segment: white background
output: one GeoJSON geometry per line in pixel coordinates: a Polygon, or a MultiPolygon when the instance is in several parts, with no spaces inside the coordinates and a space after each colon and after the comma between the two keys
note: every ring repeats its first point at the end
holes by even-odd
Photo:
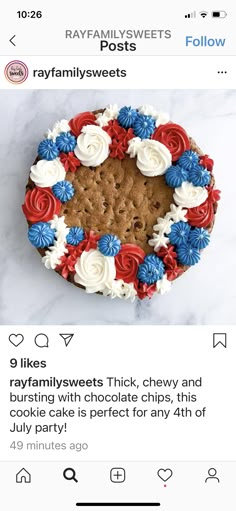
{"type": "MultiPolygon", "coordinates": [[[[102,10],[99,2],[86,2],[80,3],[75,0],[71,0],[68,4],[58,2],[56,6],[52,3],[42,0],[36,5],[29,0],[25,0],[24,4],[15,6],[15,2],[8,2],[4,7],[4,15],[1,19],[0,26],[0,42],[1,52],[6,55],[13,55],[17,52],[23,55],[46,55],[50,54],[55,55],[88,55],[102,55],[99,50],[99,39],[65,39],[65,30],[94,29],[172,29],[172,39],[156,39],[136,40],[137,46],[137,54],[149,55],[154,54],[207,54],[212,55],[222,53],[227,55],[235,53],[235,6],[232,1],[225,0],[217,3],[213,0],[201,0],[197,2],[183,0],[179,3],[175,2],[158,4],[155,0],[149,0],[148,6],[142,2],[134,4],[125,0],[119,0],[119,4],[113,4],[108,0],[102,0],[102,10]],[[222,48],[185,47],[185,35],[217,37],[226,37],[226,45],[222,48]],[[16,13],[19,9],[28,11],[39,9],[43,10],[43,16],[41,20],[27,18],[19,20],[16,13]],[[228,16],[223,19],[213,19],[210,14],[212,10],[227,10],[228,16]],[[186,19],[184,14],[196,11],[196,19],[186,19]],[[9,43],[9,38],[16,33],[15,43],[16,47],[9,43]],[[204,19],[199,15],[200,11],[208,11],[208,16],[204,19]]],[[[133,59],[134,52],[122,52],[122,57],[125,53],[133,59]]],[[[103,52],[112,56],[114,52],[103,52]]],[[[112,40],[117,43],[119,39],[112,40]]]]}
{"type": "Polygon", "coordinates": [[[235,282],[235,230],[232,221],[236,177],[233,160],[233,150],[235,142],[236,114],[236,92],[231,90],[72,90],[19,91],[2,91],[0,98],[1,116],[1,176],[0,199],[1,219],[0,232],[3,240],[0,249],[2,263],[0,268],[1,284],[1,299],[0,320],[2,324],[147,324],[234,324],[236,299],[235,282]],[[175,282],[169,294],[133,304],[96,295],[89,295],[65,281],[54,272],[45,269],[37,252],[27,240],[27,225],[21,209],[30,168],[35,158],[38,145],[46,129],[52,126],[57,119],[73,117],[77,112],[103,107],[110,103],[138,105],[148,103],[169,112],[173,121],[183,125],[199,144],[215,161],[216,186],[222,190],[222,198],[220,202],[210,245],[203,253],[200,263],[192,268],[175,282]]]}
{"type": "MultiPolygon", "coordinates": [[[[234,375],[235,345],[233,328],[228,328],[228,347],[218,346],[213,349],[213,332],[224,332],[223,327],[198,327],[193,331],[188,327],[131,327],[81,326],[68,331],[76,334],[67,348],[59,335],[62,327],[18,327],[15,329],[7,327],[2,328],[1,365],[2,404],[5,420],[1,427],[1,455],[4,460],[14,459],[23,460],[93,460],[102,461],[115,459],[119,461],[157,460],[214,461],[234,461],[236,456],[234,437],[235,426],[234,399],[235,379],[234,375]],[[201,375],[204,385],[200,388],[186,388],[185,394],[189,391],[198,395],[198,402],[189,408],[207,407],[206,419],[192,418],[191,420],[175,417],[165,420],[153,419],[92,419],[33,419],[33,423],[48,424],[68,422],[68,434],[54,434],[42,433],[35,436],[9,432],[15,419],[8,418],[8,410],[17,406],[13,403],[9,404],[9,379],[46,378],[50,377],[83,379],[103,378],[107,376],[126,377],[134,376],[139,381],[151,377],[155,379],[198,379],[201,375]],[[13,440],[17,441],[64,442],[85,442],[89,444],[88,450],[76,454],[71,451],[14,451],[8,447],[13,440]],[[33,360],[47,360],[47,369],[10,369],[9,359],[16,358],[28,357],[33,360]],[[34,336],[42,331],[48,335],[50,348],[38,348],[34,343],[34,336]],[[24,342],[16,349],[8,340],[9,333],[20,332],[25,336],[24,342]]],[[[111,403],[104,406],[96,405],[92,408],[122,408],[140,406],[135,404],[111,403]]],[[[38,392],[52,394],[52,388],[26,388],[23,393],[30,394],[38,392]]],[[[95,389],[100,393],[128,392],[130,388],[112,389],[108,390],[105,386],[95,389]]],[[[150,387],[149,392],[169,393],[168,389],[150,387]]],[[[37,408],[40,404],[18,404],[19,408],[37,408]]],[[[68,403],[63,406],[70,408],[85,407],[84,402],[76,405],[68,403]]],[[[93,387],[86,389],[77,389],[78,394],[90,393],[93,387]]],[[[62,406],[56,404],[48,407],[57,410],[62,406]]],[[[12,393],[21,393],[17,387],[12,387],[12,393]]],[[[170,394],[184,391],[178,388],[170,394]]],[[[22,424],[25,419],[18,419],[17,423],[22,424]]],[[[156,408],[155,403],[149,407],[156,408]]],[[[180,407],[189,406],[184,403],[180,407]]],[[[145,402],[141,408],[146,408],[145,402]]]]}
{"type": "MultiPolygon", "coordinates": [[[[187,327],[132,327],[132,338],[130,327],[77,327],[66,331],[76,334],[67,348],[58,334],[63,331],[57,327],[45,327],[43,331],[49,337],[49,348],[37,348],[34,343],[35,334],[42,332],[42,327],[19,327],[2,327],[2,340],[0,351],[0,376],[2,413],[6,419],[0,424],[1,452],[0,475],[2,483],[1,497],[6,511],[11,511],[17,507],[26,511],[46,509],[75,510],[75,502],[139,502],[160,502],[163,511],[208,509],[234,511],[233,491],[236,471],[234,434],[235,430],[234,392],[235,328],[228,328],[228,348],[220,346],[213,349],[212,336],[215,329],[208,327],[191,328],[187,327]],[[124,422],[98,421],[90,424],[73,419],[68,439],[88,440],[89,448],[84,455],[71,456],[63,451],[57,452],[44,451],[43,455],[38,451],[33,453],[9,450],[9,444],[13,439],[26,441],[26,435],[8,433],[9,390],[8,378],[27,378],[31,376],[44,378],[48,374],[63,377],[90,378],[94,376],[104,377],[109,371],[109,375],[124,376],[152,376],[158,378],[170,376],[203,377],[204,386],[200,392],[200,401],[207,404],[208,418],[202,422],[187,422],[183,419],[167,423],[136,421],[124,422]],[[33,359],[47,359],[48,367],[47,371],[9,369],[9,360],[13,357],[29,357],[33,359]],[[110,470],[114,467],[123,467],[126,471],[126,483],[116,484],[110,482],[110,470]],[[16,484],[16,475],[24,466],[31,474],[32,484],[16,484]],[[17,349],[9,343],[8,337],[13,331],[24,334],[24,341],[17,349]],[[173,475],[166,485],[156,475],[160,468],[172,468],[173,475]],[[69,466],[76,470],[77,483],[63,479],[63,470],[69,466]],[[212,481],[206,484],[205,480],[211,467],[216,468],[220,483],[212,481]]],[[[43,434],[37,439],[42,442],[59,441],[54,435],[43,434]]],[[[224,333],[224,326],[216,328],[218,332],[224,333]]]]}

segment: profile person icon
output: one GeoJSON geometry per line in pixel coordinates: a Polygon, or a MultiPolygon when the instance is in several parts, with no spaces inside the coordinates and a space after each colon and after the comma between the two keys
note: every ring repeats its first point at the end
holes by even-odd
{"type": "Polygon", "coordinates": [[[219,483],[220,481],[218,477],[217,476],[217,470],[214,468],[210,468],[208,471],[208,476],[205,480],[205,483],[207,483],[211,480],[214,480],[218,482],[219,483]]]}

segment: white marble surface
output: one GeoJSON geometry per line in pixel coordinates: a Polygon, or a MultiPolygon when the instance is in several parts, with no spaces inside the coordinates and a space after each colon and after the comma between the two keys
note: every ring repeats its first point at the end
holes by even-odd
{"type": "Polygon", "coordinates": [[[236,180],[235,158],[236,136],[236,91],[221,91],[129,90],[35,91],[22,91],[1,91],[0,101],[1,147],[1,176],[0,199],[1,217],[0,278],[1,282],[0,311],[0,324],[194,324],[236,324],[236,231],[234,215],[236,180]],[[113,300],[97,295],[87,295],[82,291],[57,276],[55,272],[46,270],[42,264],[39,256],[27,240],[27,227],[21,209],[29,168],[35,157],[37,146],[45,130],[59,118],[69,118],[79,111],[100,108],[111,102],[138,106],[144,103],[150,103],[170,112],[172,120],[183,125],[195,138],[201,147],[214,158],[217,186],[223,190],[210,246],[205,250],[200,263],[175,282],[171,292],[167,295],[131,304],[120,300],[113,300]]]}

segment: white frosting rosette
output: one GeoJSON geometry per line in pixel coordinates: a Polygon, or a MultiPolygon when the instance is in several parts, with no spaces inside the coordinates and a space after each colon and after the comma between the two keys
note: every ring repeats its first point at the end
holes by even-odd
{"type": "Polygon", "coordinates": [[[173,223],[173,221],[166,217],[162,218],[163,217],[159,217],[157,220],[157,225],[156,223],[153,227],[153,230],[159,232],[160,235],[165,234],[169,234],[171,231],[171,227],[173,223]]]}
{"type": "Polygon", "coordinates": [[[170,210],[165,216],[165,218],[172,220],[175,224],[176,223],[180,221],[187,222],[187,220],[186,216],[187,210],[182,208],[182,206],[176,206],[175,204],[171,204],[170,206],[170,210]]]}
{"type": "Polygon", "coordinates": [[[171,289],[172,285],[170,281],[168,280],[166,275],[164,275],[163,278],[157,281],[156,286],[157,292],[162,295],[169,292],[171,289]]]}
{"type": "Polygon", "coordinates": [[[52,228],[55,229],[56,233],[55,234],[57,241],[63,242],[66,243],[66,237],[68,234],[70,230],[70,228],[66,225],[64,216],[60,217],[57,216],[59,215],[54,215],[53,219],[50,222],[52,228]]]}
{"type": "Polygon", "coordinates": [[[117,104],[111,104],[107,106],[103,113],[99,112],[100,113],[96,114],[96,122],[100,127],[107,126],[110,120],[118,119],[117,118],[119,113],[119,109],[117,104]]]}
{"type": "Polygon", "coordinates": [[[45,254],[42,259],[42,261],[44,265],[47,269],[51,269],[55,270],[56,266],[61,263],[61,259],[68,250],[65,245],[65,243],[59,240],[55,241],[54,245],[48,248],[50,249],[46,250],[45,254]]]}
{"type": "Polygon", "coordinates": [[[30,177],[33,182],[39,187],[45,188],[47,187],[51,187],[60,181],[64,180],[66,174],[65,169],[61,162],[59,158],[49,161],[43,159],[38,161],[37,164],[31,167],[30,177]]]}
{"type": "Polygon", "coordinates": [[[98,166],[102,163],[108,158],[109,154],[109,144],[111,143],[111,139],[107,133],[101,127],[93,125],[88,125],[83,127],[82,132],[77,139],[77,145],[74,152],[78,159],[81,161],[82,165],[89,167],[90,166],[98,166]]]}
{"type": "Polygon", "coordinates": [[[149,245],[152,246],[155,252],[159,252],[157,251],[162,247],[168,248],[167,247],[169,242],[169,238],[162,233],[159,234],[153,233],[153,238],[148,241],[149,245]]]}
{"type": "Polygon", "coordinates": [[[129,145],[127,152],[131,157],[137,156],[136,164],[139,169],[144,176],[151,177],[163,175],[166,171],[171,165],[172,161],[171,153],[165,145],[155,140],[145,139],[141,140],[141,139],[137,137],[130,140],[129,145]]]}
{"type": "Polygon", "coordinates": [[[184,181],[180,187],[176,188],[173,197],[176,204],[185,208],[191,208],[196,207],[202,204],[207,199],[208,195],[207,189],[199,186],[195,186],[190,182],[184,181]]]}
{"type": "Polygon", "coordinates": [[[146,104],[147,105],[143,105],[138,109],[139,113],[140,113],[144,115],[148,115],[152,117],[156,120],[156,128],[157,126],[165,124],[169,122],[170,118],[169,114],[167,112],[157,111],[152,105],[146,104]]]}
{"type": "Polygon", "coordinates": [[[52,130],[48,129],[45,135],[46,137],[47,138],[52,140],[55,141],[58,135],[63,132],[68,132],[70,131],[70,127],[68,121],[64,119],[60,120],[62,121],[57,121],[53,126],[52,130]]]}
{"type": "Polygon", "coordinates": [[[66,247],[66,237],[70,230],[70,228],[66,225],[64,216],[58,218],[58,215],[54,215],[53,219],[49,222],[54,230],[55,228],[55,235],[56,239],[53,246],[49,247],[42,259],[43,263],[47,269],[55,269],[58,264],[60,264],[61,259],[68,250],[66,247]]]}
{"type": "Polygon", "coordinates": [[[105,256],[95,249],[91,249],[88,251],[84,251],[78,259],[75,265],[75,269],[76,273],[74,277],[75,282],[85,287],[87,293],[103,292],[106,286],[110,287],[116,275],[115,261],[114,257],[109,256],[105,256]]]}
{"type": "Polygon", "coordinates": [[[137,294],[133,283],[125,283],[123,280],[119,279],[118,280],[114,280],[110,285],[106,285],[106,287],[103,292],[104,297],[105,296],[110,296],[111,300],[117,297],[121,299],[130,300],[132,302],[134,301],[137,294]]]}

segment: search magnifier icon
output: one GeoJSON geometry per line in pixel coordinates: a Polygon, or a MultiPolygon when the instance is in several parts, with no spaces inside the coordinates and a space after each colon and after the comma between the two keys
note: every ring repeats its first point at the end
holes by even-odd
{"type": "Polygon", "coordinates": [[[74,469],[72,468],[66,468],[63,472],[63,476],[66,480],[71,481],[73,480],[74,482],[78,483],[78,481],[76,477],[76,473],[74,469]]]}

